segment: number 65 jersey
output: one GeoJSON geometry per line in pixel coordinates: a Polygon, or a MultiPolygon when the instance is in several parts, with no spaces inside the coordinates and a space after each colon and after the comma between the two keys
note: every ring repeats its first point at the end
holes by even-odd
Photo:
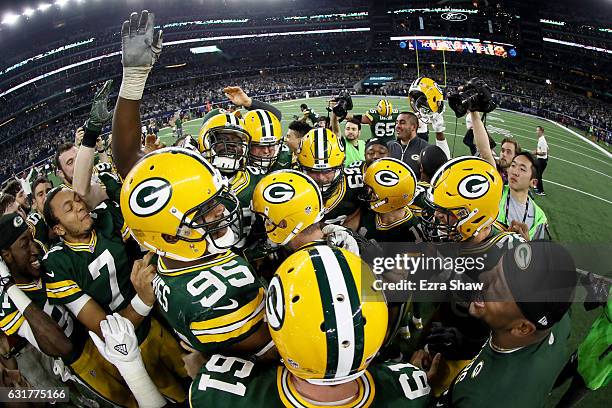
{"type": "MultiPolygon", "coordinates": [[[[157,275],[153,281],[154,290],[164,317],[180,338],[196,350],[208,355],[224,350],[254,334],[262,326],[264,315],[264,288],[259,278],[255,276],[247,262],[241,257],[230,251],[207,259],[198,265],[175,269],[168,268],[161,257],[157,259],[157,275]]],[[[262,347],[271,341],[268,336],[262,347]]]]}
{"type": "MultiPolygon", "coordinates": [[[[283,366],[256,365],[247,360],[217,355],[212,356],[202,368],[191,385],[189,396],[190,406],[194,408],[202,408],[214,406],[225,406],[234,408],[305,407],[323,406],[315,405],[304,398],[296,391],[290,372],[283,366]]],[[[372,365],[357,380],[358,392],[352,400],[343,402],[337,405],[325,404],[325,406],[333,406],[346,408],[385,407],[417,408],[426,407],[430,401],[430,390],[425,372],[409,364],[390,364],[372,365]]]]}

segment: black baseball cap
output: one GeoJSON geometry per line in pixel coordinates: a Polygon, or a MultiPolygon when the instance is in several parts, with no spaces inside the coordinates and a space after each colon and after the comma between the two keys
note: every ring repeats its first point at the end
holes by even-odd
{"type": "Polygon", "coordinates": [[[17,213],[10,213],[0,216],[0,231],[3,231],[0,235],[0,250],[6,250],[29,228],[22,216],[17,213]]]}
{"type": "Polygon", "coordinates": [[[431,179],[435,173],[442,165],[448,161],[446,154],[439,146],[435,145],[428,145],[421,151],[420,156],[420,162],[423,169],[424,174],[431,179]]]}
{"type": "Polygon", "coordinates": [[[383,146],[388,149],[387,143],[383,141],[383,139],[375,137],[374,138],[370,138],[366,143],[365,148],[366,151],[370,146],[376,145],[379,145],[383,146]]]}
{"type": "Polygon", "coordinates": [[[508,286],[517,305],[526,319],[532,322],[539,330],[548,329],[561,320],[570,307],[573,299],[577,281],[577,275],[574,260],[570,254],[562,245],[550,241],[539,240],[522,243],[505,253],[502,262],[503,272],[508,286]]]}

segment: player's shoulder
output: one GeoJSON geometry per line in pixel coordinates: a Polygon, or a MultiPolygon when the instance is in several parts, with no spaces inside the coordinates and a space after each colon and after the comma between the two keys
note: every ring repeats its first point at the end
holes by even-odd
{"type": "Polygon", "coordinates": [[[26,221],[30,226],[35,227],[39,222],[43,220],[43,217],[37,211],[33,211],[28,214],[26,221]]]}
{"type": "Polygon", "coordinates": [[[366,372],[370,375],[376,390],[376,398],[381,406],[393,406],[399,403],[408,408],[425,407],[430,403],[431,393],[431,388],[428,382],[426,373],[419,368],[409,363],[386,363],[371,365],[366,372]]]}
{"type": "Polygon", "coordinates": [[[274,365],[256,365],[251,361],[239,358],[214,354],[202,367],[192,383],[189,390],[190,407],[224,406],[257,408],[282,406],[277,385],[277,375],[281,369],[274,365]]]}
{"type": "Polygon", "coordinates": [[[20,325],[20,319],[23,319],[20,312],[17,309],[13,302],[4,290],[0,297],[0,328],[6,335],[10,335],[14,333],[19,329],[20,325]]]}
{"type": "Polygon", "coordinates": [[[47,267],[69,261],[72,255],[74,255],[66,246],[63,242],[59,242],[59,243],[51,247],[43,257],[42,260],[43,264],[47,267]]]}

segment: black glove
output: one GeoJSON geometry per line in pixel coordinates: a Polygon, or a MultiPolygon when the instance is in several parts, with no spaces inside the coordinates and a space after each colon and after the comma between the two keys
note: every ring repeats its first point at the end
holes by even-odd
{"type": "Polygon", "coordinates": [[[456,327],[444,327],[438,322],[434,322],[430,332],[425,341],[428,351],[432,356],[440,352],[444,358],[450,360],[460,360],[465,358],[465,352],[463,349],[463,344],[464,342],[462,333],[456,327]]]}

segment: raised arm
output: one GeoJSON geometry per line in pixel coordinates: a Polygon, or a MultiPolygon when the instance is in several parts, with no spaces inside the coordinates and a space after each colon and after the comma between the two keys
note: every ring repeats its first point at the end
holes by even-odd
{"type": "Polygon", "coordinates": [[[162,30],[154,31],[154,14],[144,10],[140,14],[132,13],[129,20],[123,23],[121,32],[122,40],[122,53],[123,75],[112,126],[112,145],[113,159],[118,172],[121,177],[126,177],[130,170],[140,158],[144,155],[141,146],[140,103],[146,82],[153,65],[160,56],[162,45],[162,30]]]}
{"type": "Polygon", "coordinates": [[[480,157],[490,163],[491,165],[496,166],[496,163],[489,143],[489,139],[484,125],[481,119],[479,112],[471,112],[467,113],[471,116],[473,126],[474,142],[480,154],[480,157]]]}
{"type": "Polygon", "coordinates": [[[262,101],[255,100],[250,97],[239,87],[235,86],[230,86],[232,87],[227,87],[223,90],[226,95],[234,105],[243,107],[248,110],[254,110],[259,109],[266,110],[273,113],[280,121],[282,118],[282,114],[280,110],[270,104],[266,103],[262,101]]]}

